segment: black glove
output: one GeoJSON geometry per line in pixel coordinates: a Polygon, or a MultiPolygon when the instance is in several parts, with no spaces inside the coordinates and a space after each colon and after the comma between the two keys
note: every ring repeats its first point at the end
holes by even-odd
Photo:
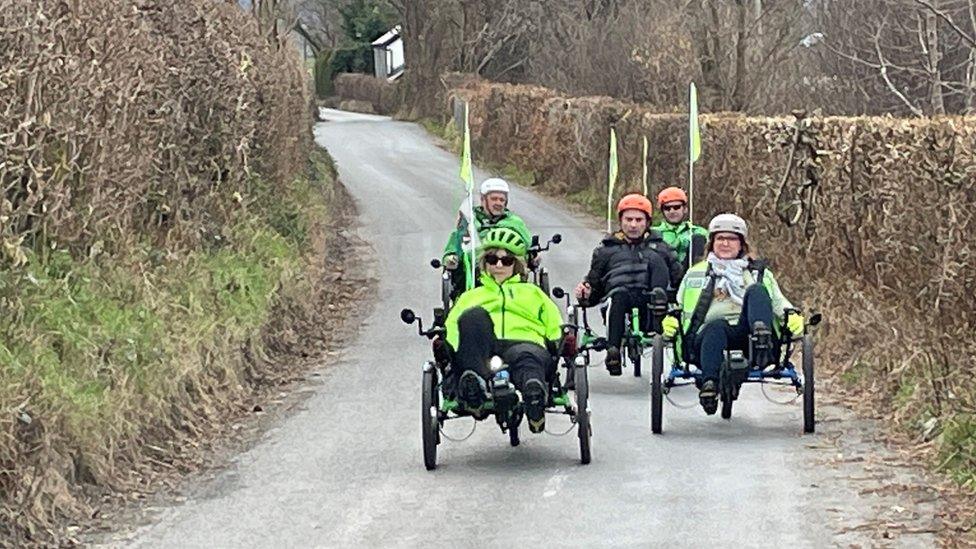
{"type": "Polygon", "coordinates": [[[432,340],[432,349],[435,360],[438,364],[445,365],[451,363],[451,353],[449,344],[441,337],[437,337],[432,340]]]}

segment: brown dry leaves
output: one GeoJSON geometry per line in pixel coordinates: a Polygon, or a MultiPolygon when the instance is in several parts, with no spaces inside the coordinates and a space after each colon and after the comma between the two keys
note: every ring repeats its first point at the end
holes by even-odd
{"type": "Polygon", "coordinates": [[[0,233],[5,263],[23,261],[22,249],[54,245],[84,252],[99,239],[123,240],[132,233],[151,234],[170,247],[193,246],[205,233],[217,230],[237,208],[232,194],[244,187],[250,173],[257,172],[271,180],[283,182],[306,157],[308,88],[291,51],[270,44],[256,32],[256,24],[234,5],[197,0],[175,3],[113,0],[94,2],[0,0],[0,233]]]}

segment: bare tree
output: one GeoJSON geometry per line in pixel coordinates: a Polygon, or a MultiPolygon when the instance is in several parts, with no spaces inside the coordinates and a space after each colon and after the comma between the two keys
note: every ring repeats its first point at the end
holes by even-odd
{"type": "Polygon", "coordinates": [[[406,103],[416,116],[435,115],[441,111],[437,102],[437,93],[441,90],[440,75],[442,71],[450,69],[451,52],[448,42],[452,32],[450,25],[452,12],[457,6],[453,0],[391,0],[391,4],[399,14],[403,27],[404,52],[407,68],[401,89],[406,103]]]}
{"type": "Polygon", "coordinates": [[[293,0],[251,0],[251,12],[257,20],[262,34],[272,43],[281,48],[286,42],[288,35],[296,24],[295,8],[293,0]]]}
{"type": "Polygon", "coordinates": [[[334,48],[338,46],[342,36],[340,9],[346,4],[348,0],[298,0],[296,4],[296,12],[301,25],[319,47],[334,48]]]}
{"type": "Polygon", "coordinates": [[[858,89],[864,97],[863,110],[867,112],[905,111],[917,115],[973,112],[976,80],[976,2],[969,0],[861,0],[856,3],[823,2],[819,19],[828,36],[826,46],[835,59],[827,64],[826,70],[845,79],[858,89]]]}
{"type": "Polygon", "coordinates": [[[812,32],[811,21],[805,2],[797,0],[735,0],[731,2],[722,0],[694,0],[686,3],[686,19],[695,47],[697,60],[701,67],[703,99],[715,110],[753,110],[769,102],[770,97],[786,79],[800,77],[783,69],[793,60],[804,37],[812,32]]]}
{"type": "Polygon", "coordinates": [[[459,0],[456,15],[450,23],[461,32],[457,37],[455,46],[457,53],[453,69],[500,79],[524,65],[527,60],[524,54],[530,40],[538,29],[537,20],[534,15],[539,2],[520,0],[459,0]]]}
{"type": "MultiPolygon", "coordinates": [[[[443,111],[436,98],[445,89],[439,78],[444,71],[465,71],[496,80],[534,83],[576,94],[610,95],[650,103],[663,108],[681,108],[688,80],[699,82],[705,109],[753,112],[787,112],[795,108],[822,108],[831,113],[888,112],[917,114],[970,113],[976,106],[976,0],[396,0],[394,0],[390,0],[403,22],[408,72],[404,86],[407,100],[428,113],[443,111]]],[[[307,0],[334,4],[343,0],[307,0]]]]}

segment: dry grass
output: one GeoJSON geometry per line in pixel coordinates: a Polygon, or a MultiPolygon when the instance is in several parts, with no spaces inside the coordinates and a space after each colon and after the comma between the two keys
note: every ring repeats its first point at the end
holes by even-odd
{"type": "Polygon", "coordinates": [[[191,438],[227,401],[274,375],[262,361],[265,329],[275,304],[310,290],[303,274],[313,225],[322,224],[326,209],[323,186],[307,179],[310,99],[308,84],[294,52],[260,34],[254,21],[232,3],[196,0],[167,3],[121,0],[90,2],[43,0],[0,0],[0,311],[0,539],[57,543],[59,519],[90,514],[81,486],[122,486],[126,467],[151,450],[146,441],[191,438]]]}

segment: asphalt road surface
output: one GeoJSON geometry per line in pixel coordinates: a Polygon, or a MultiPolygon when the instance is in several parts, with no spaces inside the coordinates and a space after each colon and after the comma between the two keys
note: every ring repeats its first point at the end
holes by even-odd
{"type": "MultiPolygon", "coordinates": [[[[856,495],[818,465],[809,444],[821,435],[801,435],[801,403],[785,407],[768,402],[756,386],[745,387],[730,422],[707,416],[696,406],[682,409],[665,402],[664,436],[650,434],[647,378],[609,377],[598,358],[590,371],[594,462],[581,466],[575,431],[565,436],[523,434],[522,446],[512,449],[493,421],[482,422],[466,442],[441,444],[438,469],[430,473],[423,468],[419,419],[421,367],[430,345],[399,320],[398,311],[407,305],[427,317],[439,296],[438,275],[427,262],[438,255],[453,224],[460,196],[457,157],[438,148],[421,127],[384,118],[325,111],[330,121],[317,125],[315,138],[335,157],[341,178],[357,201],[362,224],[354,229],[375,249],[371,263],[379,287],[373,304],[347,303],[363,319],[359,336],[335,363],[323,365],[323,384],[302,410],[283,420],[211,482],[199,487],[186,502],[164,510],[127,542],[136,547],[222,547],[527,546],[531,544],[587,547],[609,545],[688,547],[727,546],[831,546],[836,542],[824,501],[857,511],[856,495]]],[[[545,255],[554,286],[572,287],[585,273],[591,252],[601,235],[591,223],[569,214],[551,200],[515,188],[510,204],[536,234],[562,233],[564,242],[545,255]]],[[[696,392],[687,388],[672,395],[682,405],[696,404],[696,392]]],[[[462,438],[470,429],[470,421],[449,424],[448,434],[462,438]]],[[[548,420],[551,431],[565,430],[569,421],[561,416],[548,420]]]]}

